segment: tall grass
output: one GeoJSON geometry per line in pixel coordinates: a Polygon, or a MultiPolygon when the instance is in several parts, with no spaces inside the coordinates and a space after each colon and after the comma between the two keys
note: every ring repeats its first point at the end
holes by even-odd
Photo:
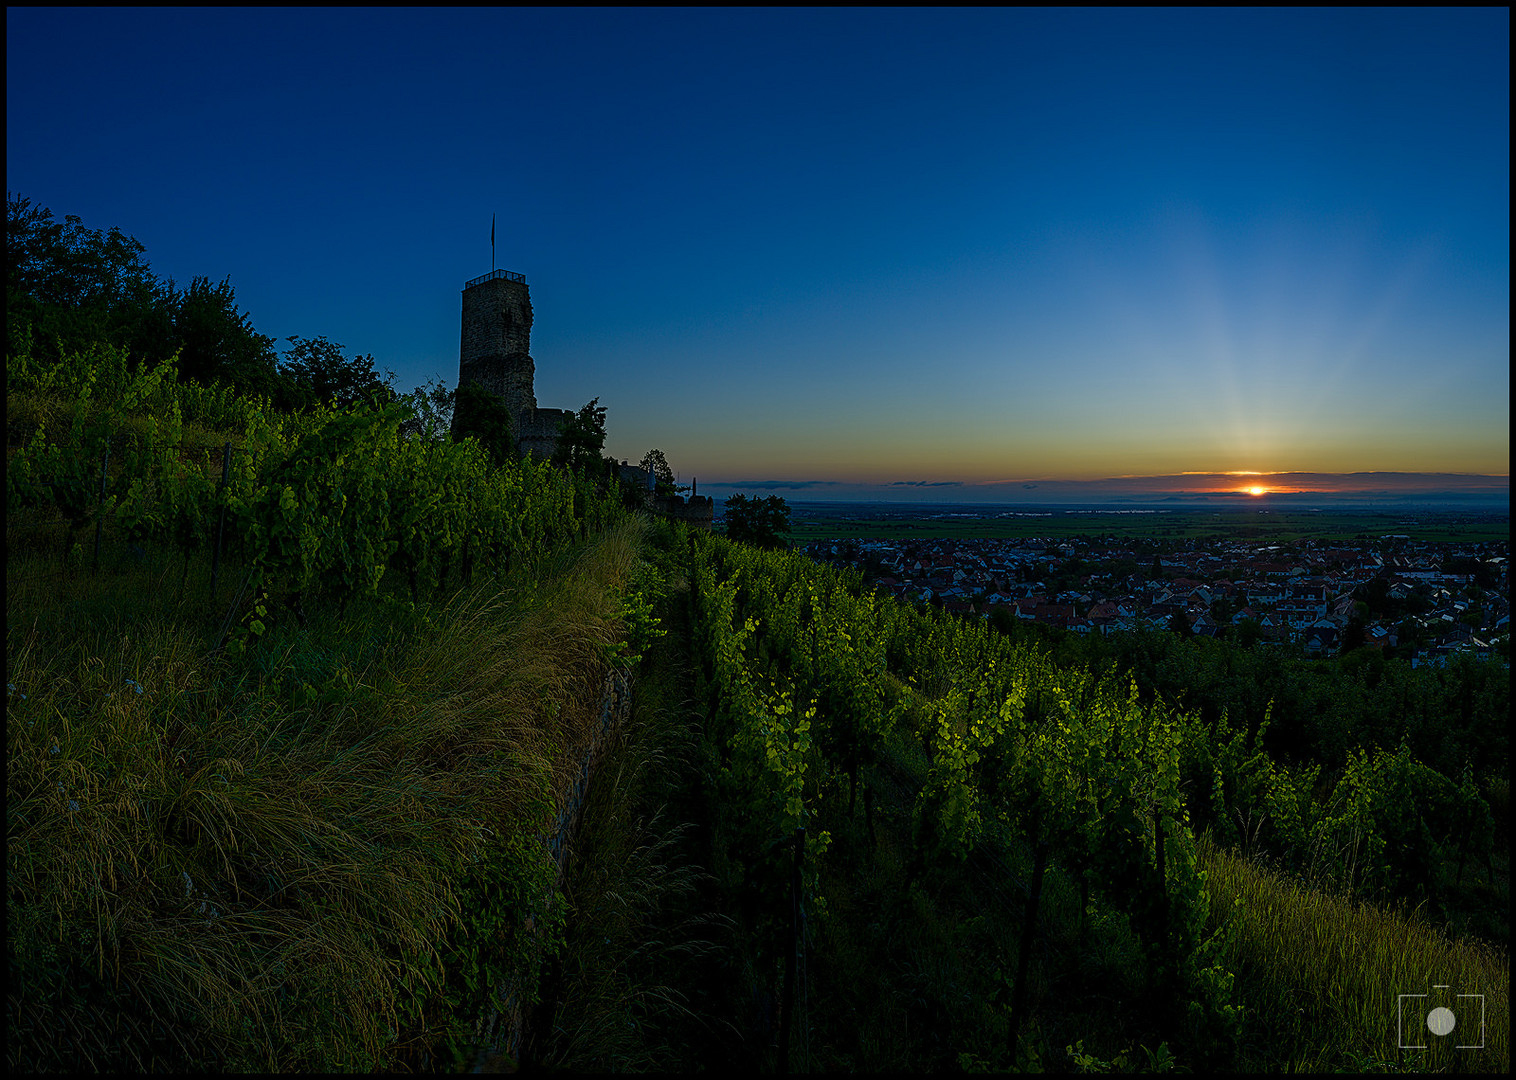
{"type": "Polygon", "coordinates": [[[700,731],[688,713],[688,679],[678,638],[657,641],[640,670],[631,714],[609,747],[587,798],[564,883],[570,924],[549,1008],[540,1012],[529,1050],[533,1059],[549,1067],[592,1072],[685,1071],[705,1065],[701,1049],[729,1038],[701,984],[726,950],[733,923],[710,907],[710,879],[697,864],[695,812],[683,787],[693,769],[700,731]]]}
{"type": "Polygon", "coordinates": [[[560,791],[591,731],[606,648],[619,636],[618,599],[636,555],[642,526],[633,520],[578,554],[506,582],[481,583],[434,612],[391,602],[354,606],[345,618],[321,612],[307,631],[277,627],[260,648],[238,663],[212,656],[207,604],[162,586],[166,568],[143,565],[95,578],[57,573],[55,561],[20,556],[7,559],[7,764],[8,1064],[14,1068],[221,1068],[266,1070],[385,1067],[459,1034],[444,946],[468,937],[461,881],[508,836],[535,837],[552,820],[551,792],[560,791]]]}
{"type": "Polygon", "coordinates": [[[1197,844],[1217,925],[1229,918],[1233,924],[1221,963],[1234,972],[1247,1009],[1242,1063],[1251,1068],[1300,1071],[1509,1071],[1509,954],[1474,940],[1455,941],[1414,913],[1359,903],[1312,888],[1220,849],[1204,836],[1197,844]],[[1459,1025],[1447,1039],[1430,1036],[1423,1023],[1432,998],[1402,1000],[1401,995],[1434,994],[1435,985],[1449,986],[1451,994],[1484,994],[1484,1050],[1455,1050],[1453,1044],[1479,1042],[1476,1007],[1451,1000],[1459,1025]],[[1427,1045],[1426,1051],[1399,1049],[1401,1041],[1427,1045]]]}

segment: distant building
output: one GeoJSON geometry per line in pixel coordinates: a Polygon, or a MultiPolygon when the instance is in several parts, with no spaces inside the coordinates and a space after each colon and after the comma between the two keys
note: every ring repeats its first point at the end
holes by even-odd
{"type": "Polygon", "coordinates": [[[644,493],[644,505],[650,511],[672,519],[682,521],[697,528],[708,530],[712,527],[714,515],[714,502],[709,496],[700,496],[693,490],[688,498],[676,494],[659,496],[656,492],[656,480],[651,471],[622,461],[616,470],[621,479],[644,493]]]}

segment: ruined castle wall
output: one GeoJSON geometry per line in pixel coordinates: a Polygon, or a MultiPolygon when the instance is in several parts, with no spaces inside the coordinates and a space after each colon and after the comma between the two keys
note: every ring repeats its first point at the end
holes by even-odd
{"type": "Polygon", "coordinates": [[[710,497],[698,496],[691,496],[687,499],[677,495],[653,498],[653,507],[656,512],[672,519],[682,521],[694,527],[708,530],[712,527],[714,512],[714,503],[710,497]]]}
{"type": "Polygon", "coordinates": [[[574,415],[570,410],[535,408],[529,413],[516,416],[516,435],[518,447],[521,453],[545,459],[551,457],[557,444],[558,431],[561,424],[574,415]]]}

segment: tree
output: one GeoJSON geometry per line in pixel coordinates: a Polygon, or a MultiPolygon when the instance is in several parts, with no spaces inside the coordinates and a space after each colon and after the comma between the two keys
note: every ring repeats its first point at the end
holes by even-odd
{"type": "Polygon", "coordinates": [[[655,448],[648,451],[640,462],[640,467],[652,473],[655,483],[655,494],[662,496],[666,496],[689,490],[688,486],[678,486],[675,476],[662,451],[655,448]]]}
{"type": "MultiPolygon", "coordinates": [[[[1347,655],[1365,645],[1367,640],[1367,628],[1365,620],[1356,610],[1343,630],[1342,638],[1339,643],[1339,655],[1347,655]]],[[[1366,606],[1359,604],[1354,606],[1361,608],[1366,606]]]]}
{"type": "Polygon", "coordinates": [[[399,400],[410,409],[412,415],[401,423],[401,433],[408,437],[417,436],[430,439],[446,438],[452,426],[452,418],[456,403],[456,392],[447,388],[444,380],[428,379],[425,383],[408,394],[400,395],[399,400]]]}
{"type": "Polygon", "coordinates": [[[174,301],[173,333],[180,356],[179,370],[181,377],[205,384],[220,382],[236,387],[241,392],[275,396],[278,388],[278,362],[274,349],[274,339],[258,333],[251,324],[250,315],[238,310],[234,290],[228,277],[216,286],[211,286],[207,277],[197,277],[174,301]]]}
{"type": "Polygon", "coordinates": [[[474,383],[461,385],[453,394],[452,435],[456,442],[472,436],[477,439],[493,463],[497,466],[515,458],[517,449],[511,413],[503,398],[474,383]]]}
{"type": "Polygon", "coordinates": [[[762,548],[781,549],[788,546],[781,536],[790,530],[790,511],[785,501],[777,496],[750,499],[738,493],[725,501],[726,534],[730,539],[762,548]]]}
{"type": "Polygon", "coordinates": [[[389,371],[383,379],[376,373],[372,355],[344,357],[341,345],[328,341],[323,335],[309,341],[292,335],[288,340],[291,344],[279,369],[284,380],[283,393],[291,407],[307,407],[319,403],[331,403],[342,409],[360,400],[378,405],[389,404],[397,396],[392,388],[394,373],[389,371]]]}
{"type": "Polygon", "coordinates": [[[63,223],[56,222],[47,207],[32,207],[29,199],[7,192],[7,288],[42,304],[72,307],[111,306],[133,294],[140,287],[159,284],[142,258],[146,247],[116,227],[107,232],[84,228],[79,217],[69,214],[63,223]]]}
{"type": "Polygon", "coordinates": [[[552,457],[552,463],[566,466],[572,471],[581,475],[591,476],[601,474],[605,468],[602,452],[606,438],[605,425],[606,408],[598,407],[598,396],[560,424],[557,445],[552,457]]]}
{"type": "Polygon", "coordinates": [[[77,216],[70,215],[60,224],[46,207],[33,206],[29,199],[7,192],[7,344],[9,353],[32,352],[41,359],[56,360],[63,353],[81,351],[98,342],[127,347],[132,358],[160,361],[173,354],[172,313],[175,303],[172,283],[159,282],[142,258],[144,245],[115,228],[108,232],[86,229],[77,216]]]}
{"type": "Polygon", "coordinates": [[[158,363],[178,353],[178,377],[206,383],[222,381],[242,392],[276,396],[279,379],[273,339],[255,331],[247,314],[238,310],[229,277],[213,287],[207,278],[197,278],[181,293],[172,281],[155,278],[144,259],[145,246],[116,227],[106,231],[87,229],[76,215],[55,222],[50,210],[8,192],[7,205],[7,348],[13,353],[32,351],[39,359],[50,360],[103,343],[126,349],[133,367],[143,362],[158,363]]]}

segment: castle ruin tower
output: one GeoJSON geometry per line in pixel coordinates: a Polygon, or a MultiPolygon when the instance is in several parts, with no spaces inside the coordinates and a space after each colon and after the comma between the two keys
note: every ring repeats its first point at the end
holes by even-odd
{"type": "MultiPolygon", "coordinates": [[[[462,295],[462,321],[458,388],[474,383],[502,398],[511,415],[512,429],[520,453],[550,459],[556,446],[559,427],[571,414],[563,410],[537,408],[534,387],[535,365],[529,351],[533,314],[525,275],[505,270],[498,270],[466,282],[462,295]]],[[[459,410],[454,410],[454,434],[458,434],[459,410]]]]}
{"type": "Polygon", "coordinates": [[[530,354],[530,334],[533,316],[525,275],[501,269],[466,282],[462,295],[462,320],[458,387],[474,383],[501,397],[511,412],[516,433],[522,431],[522,420],[536,412],[534,389],[534,363],[530,354]]]}

